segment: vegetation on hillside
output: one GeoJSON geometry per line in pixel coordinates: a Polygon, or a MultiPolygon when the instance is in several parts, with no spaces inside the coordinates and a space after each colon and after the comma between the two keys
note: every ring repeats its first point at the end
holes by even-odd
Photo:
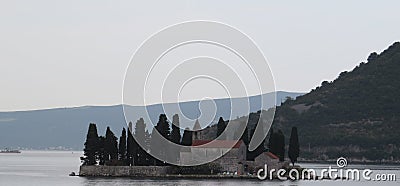
{"type": "Polygon", "coordinates": [[[400,43],[396,42],[381,54],[371,53],[367,62],[362,62],[350,72],[342,72],[337,79],[331,82],[325,81],[318,87],[307,94],[298,97],[294,100],[288,99],[277,109],[272,128],[279,128],[287,132],[295,125],[301,134],[303,149],[305,149],[303,157],[313,159],[334,159],[341,156],[362,160],[372,160],[377,161],[384,160],[388,161],[400,159],[400,114],[400,43]]]}

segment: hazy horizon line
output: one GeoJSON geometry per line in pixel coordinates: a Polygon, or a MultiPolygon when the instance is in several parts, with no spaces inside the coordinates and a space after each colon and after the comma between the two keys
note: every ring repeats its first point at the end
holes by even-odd
{"type": "MultiPolygon", "coordinates": [[[[118,103],[103,105],[90,104],[71,106],[58,106],[42,108],[38,108],[22,110],[0,110],[0,113],[23,112],[34,111],[53,110],[56,109],[72,109],[76,108],[93,107],[109,107],[125,105],[136,107],[149,106],[157,105],[162,104],[182,103],[184,103],[200,101],[202,100],[200,100],[183,100],[185,101],[177,102],[169,102],[157,103],[153,103],[146,105],[131,105],[120,103],[118,103]]],[[[234,97],[230,99],[237,99],[242,98],[253,97],[267,94],[274,93],[282,92],[291,93],[305,94],[308,92],[293,91],[277,90],[279,91],[270,92],[262,94],[254,95],[250,95],[246,97],[234,97]]],[[[223,97],[219,98],[213,98],[218,100],[223,99],[227,99],[230,97],[223,97]]]]}

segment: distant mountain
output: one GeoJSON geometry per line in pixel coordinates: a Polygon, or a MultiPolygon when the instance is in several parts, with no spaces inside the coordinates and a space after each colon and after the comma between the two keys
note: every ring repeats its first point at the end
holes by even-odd
{"type": "Polygon", "coordinates": [[[301,156],[306,158],[327,159],[334,159],[341,156],[361,160],[385,160],[389,161],[400,160],[400,43],[396,42],[381,54],[373,53],[368,57],[368,63],[362,63],[350,72],[342,72],[338,78],[331,82],[323,81],[321,86],[302,96],[297,97],[297,99],[284,102],[277,110],[274,118],[273,129],[283,129],[288,136],[292,126],[297,126],[302,150],[301,156]]]}
{"type": "MultiPolygon", "coordinates": [[[[114,106],[88,106],[72,108],[62,108],[28,111],[6,112],[0,112],[0,148],[13,147],[19,147],[41,149],[49,147],[56,147],[61,146],[78,150],[82,150],[84,141],[89,123],[96,123],[98,126],[98,131],[101,136],[104,133],[106,126],[111,126],[115,134],[120,135],[121,128],[126,126],[122,105],[114,106]]],[[[232,99],[218,99],[214,101],[217,107],[216,118],[220,116],[228,119],[230,115],[230,106],[231,102],[236,102],[240,103],[248,98],[236,98],[232,99]]],[[[197,118],[200,114],[199,105],[200,101],[180,102],[179,104],[185,116],[192,119],[197,118]]],[[[295,93],[278,91],[276,94],[276,102],[269,102],[263,105],[263,107],[271,107],[274,105],[280,105],[281,101],[286,99],[286,97],[290,97],[295,98],[303,93],[295,93]]],[[[135,123],[137,119],[144,116],[143,107],[137,106],[126,106],[125,108],[132,114],[126,117],[135,123]]],[[[161,104],[146,106],[150,119],[156,124],[159,114],[164,112],[161,104]]],[[[261,96],[252,96],[249,99],[251,112],[255,112],[262,108],[260,104],[261,96]]],[[[231,116],[234,117],[248,115],[247,109],[242,108],[231,116]]],[[[272,100],[274,92],[261,95],[268,100],[272,100]]],[[[192,127],[193,123],[181,122],[181,127],[192,127]]],[[[176,104],[164,104],[164,108],[172,107],[176,104]]],[[[152,127],[148,123],[148,130],[152,127]]],[[[201,112],[208,112],[206,109],[201,112]]]]}

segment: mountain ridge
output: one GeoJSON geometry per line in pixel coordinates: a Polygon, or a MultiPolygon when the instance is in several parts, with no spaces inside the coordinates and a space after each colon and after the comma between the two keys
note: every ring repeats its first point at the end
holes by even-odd
{"type": "MultiPolygon", "coordinates": [[[[119,136],[121,128],[126,127],[122,104],[109,106],[87,106],[68,108],[59,108],[28,111],[20,111],[0,112],[0,148],[14,147],[15,148],[21,147],[25,148],[44,149],[51,147],[56,147],[60,146],[77,150],[82,150],[83,146],[83,142],[87,131],[87,127],[89,123],[97,123],[99,134],[103,134],[107,126],[111,126],[115,134],[119,136]]],[[[199,101],[193,101],[189,102],[178,103],[185,108],[184,114],[194,118],[199,114],[198,105],[199,101]]],[[[156,123],[158,116],[163,110],[160,104],[146,106],[149,110],[152,122],[156,123]]],[[[295,97],[303,93],[296,93],[277,91],[276,101],[282,99],[287,96],[291,97],[295,97]]],[[[222,107],[228,103],[229,98],[215,100],[222,107]]],[[[135,114],[131,122],[135,123],[143,114],[134,112],[135,114]]],[[[217,111],[218,116],[227,117],[225,111],[217,111]]],[[[260,95],[250,97],[250,101],[259,99],[260,95]]],[[[255,102],[251,109],[255,110],[259,106],[255,102]]],[[[189,123],[188,126],[191,127],[195,123],[189,123]]],[[[129,106],[135,110],[137,106],[129,106]]],[[[281,101],[277,101],[275,104],[279,105],[281,101]]],[[[249,113],[242,113],[243,116],[249,113]]],[[[148,129],[151,127],[148,123],[148,129]]],[[[272,93],[267,93],[266,96],[272,93]]],[[[235,99],[242,99],[240,98],[232,98],[235,99]]]]}

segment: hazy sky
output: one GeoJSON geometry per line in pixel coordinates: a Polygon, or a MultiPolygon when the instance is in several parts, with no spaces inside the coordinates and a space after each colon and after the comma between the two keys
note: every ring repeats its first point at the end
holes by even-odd
{"type": "Polygon", "coordinates": [[[103,105],[120,104],[122,100],[122,88],[124,76],[130,57],[143,41],[152,34],[169,25],[191,20],[209,20],[222,22],[234,26],[251,37],[265,54],[273,73],[277,90],[307,92],[318,85],[324,80],[334,80],[342,70],[350,70],[360,62],[365,60],[371,51],[381,51],[400,39],[400,1],[345,0],[341,1],[277,1],[241,2],[229,0],[193,1],[111,1],[95,0],[91,1],[73,0],[58,1],[50,0],[10,0],[0,1],[0,111],[5,111],[88,105],[103,105]]]}

